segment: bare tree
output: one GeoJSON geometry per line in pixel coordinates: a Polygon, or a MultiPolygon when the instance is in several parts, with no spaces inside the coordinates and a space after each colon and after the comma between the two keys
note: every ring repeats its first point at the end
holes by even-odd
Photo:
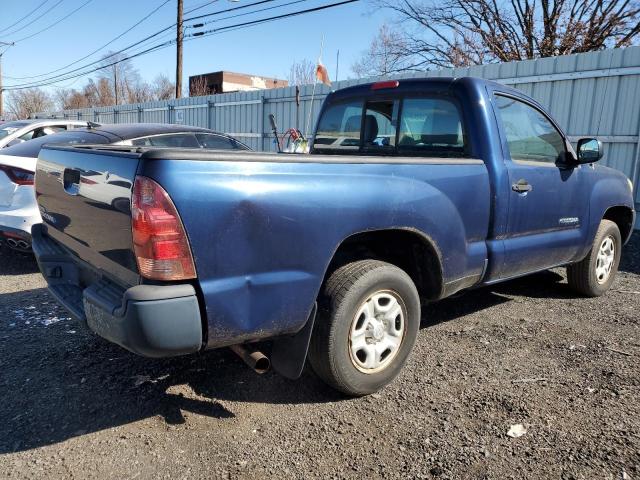
{"type": "Polygon", "coordinates": [[[190,79],[189,86],[189,96],[191,97],[202,96],[206,96],[211,94],[204,76],[201,76],[190,79]]]}
{"type": "Polygon", "coordinates": [[[404,55],[408,61],[398,71],[418,69],[427,69],[431,67],[465,66],[496,61],[511,61],[553,56],[627,46],[636,43],[640,35],[640,0],[634,0],[429,0],[377,0],[376,6],[390,9],[396,13],[403,31],[402,42],[395,53],[399,56],[404,55]]]}
{"type": "Polygon", "coordinates": [[[312,84],[316,82],[316,65],[312,60],[304,59],[300,61],[296,61],[291,65],[288,79],[290,87],[291,86],[299,85],[297,86],[312,84]]]}
{"type": "Polygon", "coordinates": [[[351,68],[354,74],[359,78],[386,75],[397,72],[410,70],[412,66],[406,54],[407,46],[401,34],[393,30],[389,25],[386,24],[381,26],[376,36],[373,40],[369,49],[362,53],[362,58],[354,63],[351,68]]]}
{"type": "Polygon", "coordinates": [[[18,90],[10,91],[8,97],[6,106],[8,111],[11,116],[17,119],[23,119],[28,118],[35,113],[48,111],[53,109],[54,104],[50,96],[44,91],[38,88],[32,88],[30,89],[18,90]]]}
{"type": "Polygon", "coordinates": [[[83,91],[79,91],[75,89],[60,89],[55,94],[56,108],[61,110],[85,108],[91,107],[90,100],[84,93],[83,91]]]}
{"type": "Polygon", "coordinates": [[[167,76],[163,74],[158,74],[155,78],[151,86],[152,94],[155,100],[162,100],[173,99],[175,95],[175,83],[170,80],[167,76]]]}
{"type": "Polygon", "coordinates": [[[103,58],[101,64],[103,68],[100,70],[99,79],[105,79],[112,89],[115,105],[130,102],[130,97],[136,97],[136,94],[132,94],[137,86],[141,84],[139,73],[134,67],[131,61],[127,59],[123,53],[117,53],[109,52],[103,58]]]}

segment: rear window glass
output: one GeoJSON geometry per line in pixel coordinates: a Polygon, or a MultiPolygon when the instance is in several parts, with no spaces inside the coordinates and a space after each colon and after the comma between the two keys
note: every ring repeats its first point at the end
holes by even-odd
{"type": "Polygon", "coordinates": [[[419,99],[404,99],[399,138],[399,151],[422,153],[428,155],[462,155],[464,151],[464,141],[462,123],[459,112],[455,104],[448,100],[433,98],[423,98],[419,99]]]}
{"type": "Polygon", "coordinates": [[[445,98],[416,98],[371,100],[365,104],[357,101],[338,103],[327,107],[319,121],[313,149],[320,153],[346,153],[415,155],[427,157],[464,157],[467,153],[463,126],[459,109],[453,101],[445,98]]]}
{"type": "Polygon", "coordinates": [[[362,121],[363,105],[363,101],[356,101],[331,105],[325,110],[319,123],[314,141],[314,148],[319,150],[340,153],[347,151],[358,151],[360,146],[360,133],[362,121]]]}
{"type": "Polygon", "coordinates": [[[387,100],[385,101],[373,101],[367,103],[366,108],[364,122],[363,146],[369,154],[372,151],[393,151],[396,143],[396,131],[398,120],[399,106],[400,102],[397,100],[387,100]]]}
{"type": "Polygon", "coordinates": [[[74,130],[45,136],[34,139],[2,150],[2,155],[9,155],[34,158],[38,157],[39,152],[44,145],[49,144],[75,145],[80,144],[105,144],[110,142],[106,137],[87,131],[82,131],[74,130]]]}

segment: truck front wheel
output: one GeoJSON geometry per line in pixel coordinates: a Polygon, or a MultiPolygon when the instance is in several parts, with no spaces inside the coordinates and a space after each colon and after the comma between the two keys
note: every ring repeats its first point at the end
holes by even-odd
{"type": "Polygon", "coordinates": [[[621,256],[622,243],[619,228],[614,222],[607,220],[602,220],[589,253],[582,261],[567,267],[568,282],[571,288],[577,292],[586,296],[593,297],[601,296],[611,287],[618,269],[621,256]]]}
{"type": "Polygon", "coordinates": [[[398,374],[405,363],[414,345],[420,321],[420,302],[418,292],[411,278],[402,270],[390,264],[374,260],[364,260],[347,264],[335,271],[325,283],[319,302],[318,316],[311,341],[309,356],[310,362],[317,375],[332,387],[349,395],[357,396],[373,393],[391,382],[398,374]]]}

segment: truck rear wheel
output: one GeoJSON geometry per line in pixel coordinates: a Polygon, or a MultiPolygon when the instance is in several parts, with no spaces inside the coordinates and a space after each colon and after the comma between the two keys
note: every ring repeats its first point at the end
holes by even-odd
{"type": "Polygon", "coordinates": [[[567,267],[568,283],[573,290],[586,296],[593,297],[601,296],[611,287],[618,269],[621,256],[622,243],[619,228],[614,222],[607,220],[602,220],[589,253],[582,261],[567,267]]]}
{"type": "Polygon", "coordinates": [[[374,260],[364,260],[347,264],[334,272],[326,282],[319,300],[319,310],[309,352],[310,363],[318,376],[332,387],[349,395],[357,396],[373,393],[391,382],[398,374],[405,363],[414,345],[420,321],[420,302],[418,292],[411,278],[402,270],[390,264],[374,260]]]}

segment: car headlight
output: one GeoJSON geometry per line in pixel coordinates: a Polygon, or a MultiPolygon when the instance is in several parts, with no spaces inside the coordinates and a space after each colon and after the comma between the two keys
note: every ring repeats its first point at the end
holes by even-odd
{"type": "Polygon", "coordinates": [[[628,184],[631,192],[633,193],[633,182],[628,178],[627,177],[628,184]]]}

